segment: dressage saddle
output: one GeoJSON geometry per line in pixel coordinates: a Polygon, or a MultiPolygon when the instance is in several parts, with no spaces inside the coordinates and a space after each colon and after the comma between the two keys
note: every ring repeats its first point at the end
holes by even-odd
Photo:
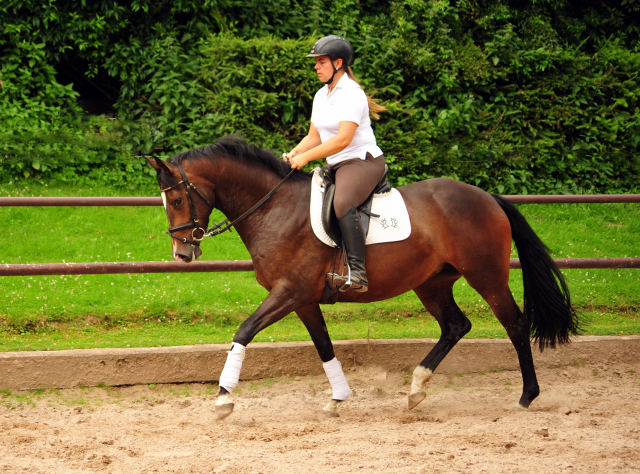
{"type": "MultiPolygon", "coordinates": [[[[325,231],[330,238],[335,242],[338,247],[342,247],[342,236],[334,209],[333,204],[335,193],[335,171],[329,167],[325,167],[320,170],[320,176],[322,180],[323,195],[322,210],[322,224],[325,231]]],[[[357,209],[360,215],[361,222],[365,229],[365,236],[368,232],[369,226],[371,216],[380,217],[371,213],[372,204],[374,195],[385,193],[391,191],[391,186],[386,179],[389,165],[385,164],[385,169],[381,178],[371,194],[367,198],[357,209]]]]}

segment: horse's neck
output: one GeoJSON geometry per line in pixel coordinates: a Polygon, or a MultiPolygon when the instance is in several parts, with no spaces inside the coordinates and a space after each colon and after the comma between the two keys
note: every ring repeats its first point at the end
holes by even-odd
{"type": "MultiPolygon", "coordinates": [[[[216,208],[222,212],[228,220],[233,221],[245,213],[280,183],[281,178],[269,170],[234,164],[234,166],[226,166],[211,175],[215,184],[216,208]]],[[[293,182],[286,182],[281,189],[262,205],[235,226],[236,230],[249,249],[251,244],[260,230],[266,228],[265,221],[270,219],[271,212],[280,213],[277,211],[284,207],[284,201],[291,198],[293,182]]],[[[278,216],[278,221],[283,216],[278,216]]]]}
{"type": "Polygon", "coordinates": [[[214,173],[214,177],[216,200],[215,206],[230,220],[236,219],[249,209],[275,186],[278,182],[277,178],[272,179],[267,173],[260,174],[260,170],[255,170],[248,167],[236,166],[232,168],[227,168],[221,173],[214,173]],[[276,183],[271,186],[272,182],[276,183]]]}

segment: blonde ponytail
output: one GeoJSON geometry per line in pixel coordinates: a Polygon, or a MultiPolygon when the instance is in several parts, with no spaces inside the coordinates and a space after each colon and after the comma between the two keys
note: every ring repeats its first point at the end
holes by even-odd
{"type": "MultiPolygon", "coordinates": [[[[371,96],[367,95],[368,104],[369,108],[369,112],[372,118],[379,119],[380,117],[378,113],[386,110],[387,108],[377,103],[372,94],[371,96]]],[[[347,67],[346,71],[349,78],[354,81],[362,88],[361,84],[357,80],[354,75],[350,67],[347,67]]]]}

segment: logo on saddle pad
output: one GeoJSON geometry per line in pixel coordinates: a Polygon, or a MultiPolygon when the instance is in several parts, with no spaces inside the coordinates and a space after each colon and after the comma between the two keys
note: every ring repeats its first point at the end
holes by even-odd
{"type": "MultiPolygon", "coordinates": [[[[411,233],[411,225],[407,209],[401,194],[397,189],[393,188],[388,192],[381,194],[374,194],[370,214],[369,226],[366,241],[367,245],[380,243],[400,241],[408,238],[411,233]]],[[[327,245],[335,248],[336,244],[326,231],[323,225],[322,211],[324,196],[323,180],[320,174],[322,168],[316,168],[313,172],[310,207],[310,214],[313,231],[320,240],[327,245]]]]}

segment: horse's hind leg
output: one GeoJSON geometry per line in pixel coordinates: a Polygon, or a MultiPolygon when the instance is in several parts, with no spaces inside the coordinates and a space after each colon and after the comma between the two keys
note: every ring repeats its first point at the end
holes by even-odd
{"type": "Polygon", "coordinates": [[[485,299],[500,322],[505,328],[508,336],[516,350],[523,379],[523,392],[519,402],[519,407],[526,409],[539,394],[539,389],[533,361],[530,342],[530,323],[520,310],[513,297],[508,285],[509,269],[507,265],[497,265],[493,262],[486,262],[482,267],[482,272],[475,272],[465,276],[469,284],[485,299]]]}
{"type": "Polygon", "coordinates": [[[331,384],[333,393],[332,398],[327,406],[323,410],[326,415],[331,416],[338,416],[338,410],[340,406],[349,396],[351,391],[343,371],[340,363],[335,356],[332,343],[330,339],[324,318],[320,308],[318,304],[313,304],[295,311],[307,329],[323,363],[323,366],[331,384]]]}
{"type": "Polygon", "coordinates": [[[425,387],[437,367],[444,358],[461,338],[471,330],[471,323],[454,301],[452,289],[454,281],[459,277],[456,271],[456,275],[442,275],[426,282],[413,290],[425,307],[434,317],[440,325],[441,331],[440,339],[424,359],[413,372],[413,378],[407,408],[412,409],[426,397],[425,387]]]}
{"type": "Polygon", "coordinates": [[[535,398],[539,395],[540,391],[535,371],[530,341],[530,324],[517,305],[507,284],[498,289],[478,287],[474,286],[473,281],[468,280],[470,284],[480,293],[490,306],[497,318],[504,327],[517,353],[523,381],[523,392],[518,404],[521,408],[526,409],[535,398]]]}

